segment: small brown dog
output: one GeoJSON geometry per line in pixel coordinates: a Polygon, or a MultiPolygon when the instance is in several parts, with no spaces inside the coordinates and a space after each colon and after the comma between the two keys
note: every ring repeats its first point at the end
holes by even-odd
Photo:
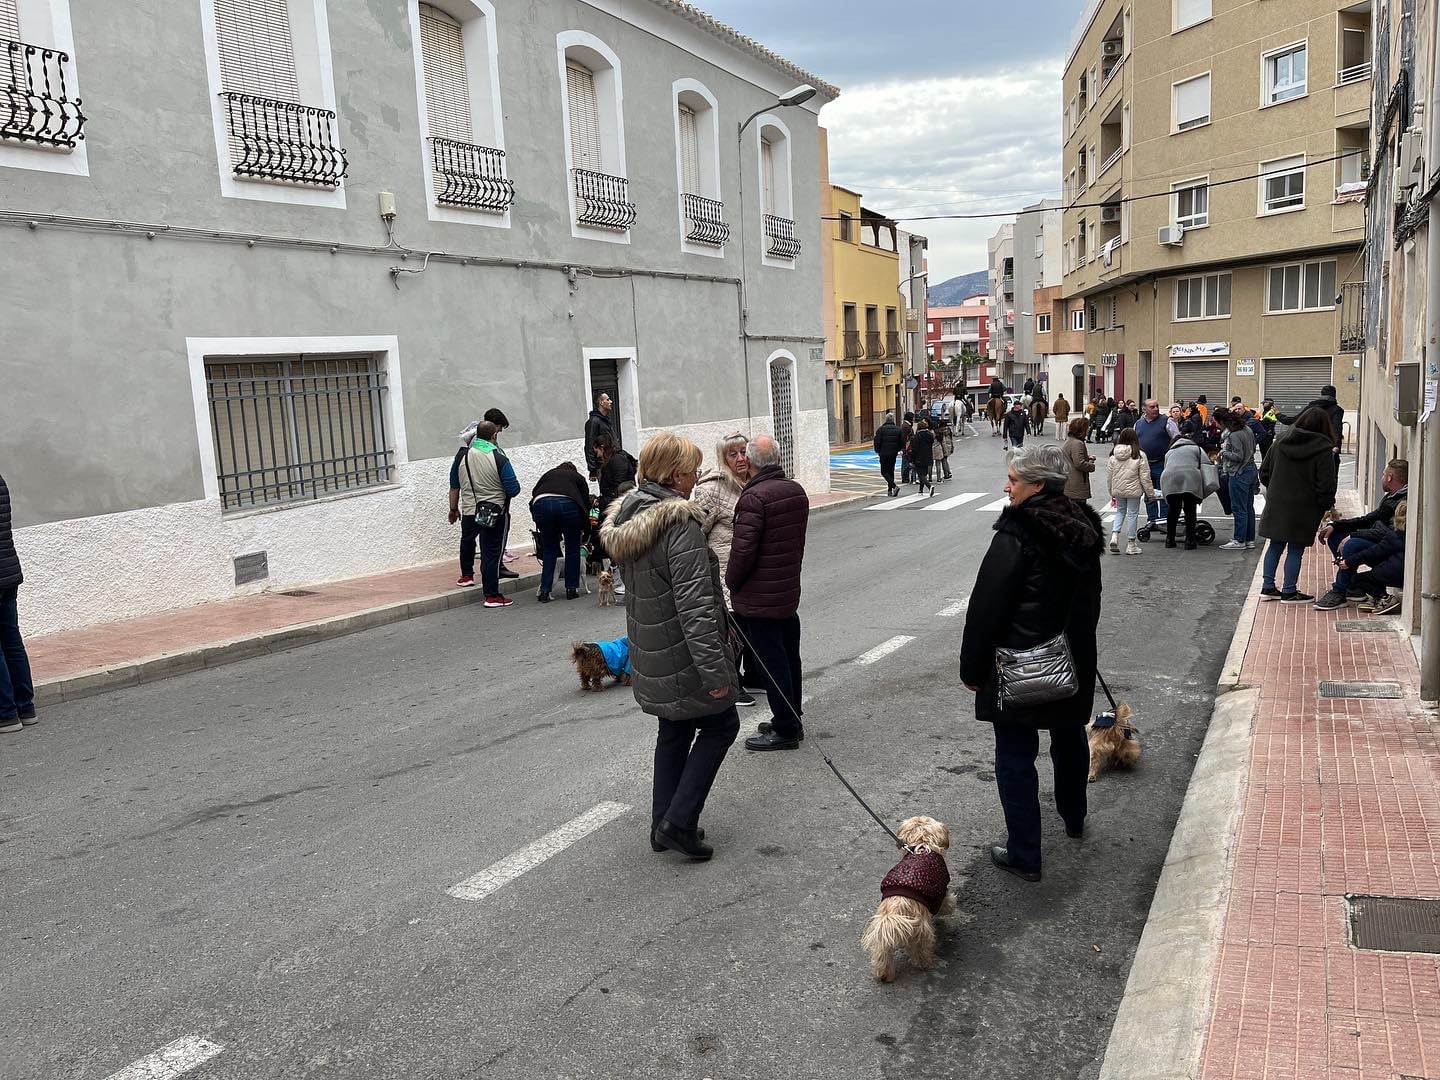
{"type": "Polygon", "coordinates": [[[598,590],[598,606],[604,607],[617,605],[617,599],[614,589],[614,575],[612,570],[602,569],[597,576],[598,590]]]}
{"type": "Polygon", "coordinates": [[[575,642],[571,650],[571,661],[575,665],[583,690],[598,691],[605,689],[605,678],[614,679],[614,685],[630,685],[628,639],[623,637],[606,642],[575,642]]]}
{"type": "Polygon", "coordinates": [[[895,980],[895,953],[903,946],[913,967],[924,970],[933,964],[936,938],[933,919],[954,913],[956,904],[949,888],[949,874],[944,855],[949,845],[949,830],[942,822],[926,816],[916,816],[903,821],[897,832],[905,855],[881,882],[882,900],[861,937],[862,947],[870,954],[872,975],[879,981],[888,983],[895,980]]]}
{"type": "Polygon", "coordinates": [[[1132,719],[1132,711],[1128,704],[1120,702],[1113,712],[1105,712],[1094,718],[1087,726],[1090,761],[1088,780],[1092,782],[1096,781],[1102,769],[1108,764],[1129,768],[1134,766],[1140,754],[1139,732],[1132,719]]]}

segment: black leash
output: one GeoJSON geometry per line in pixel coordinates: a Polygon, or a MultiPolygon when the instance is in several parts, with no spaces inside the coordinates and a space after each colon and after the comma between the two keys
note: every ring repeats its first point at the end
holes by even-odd
{"type": "Polygon", "coordinates": [[[1118,706],[1114,697],[1100,672],[1097,667],[1096,675],[1097,679],[1109,702],[1112,711],[1118,711],[1118,706]]]}
{"type": "MultiPolygon", "coordinates": [[[[770,672],[736,621],[731,617],[729,624],[755,661],[759,665],[775,695],[782,698],[797,727],[797,734],[802,721],[794,706],[780,690],[778,682],[770,672]]],[[[831,759],[824,751],[819,751],[821,757],[837,778],[856,800],[875,821],[895,842],[898,847],[905,847],[899,837],[876,813],[858,792],[840,772],[831,759]]],[[[767,701],[772,695],[767,690],[767,701]]]]}

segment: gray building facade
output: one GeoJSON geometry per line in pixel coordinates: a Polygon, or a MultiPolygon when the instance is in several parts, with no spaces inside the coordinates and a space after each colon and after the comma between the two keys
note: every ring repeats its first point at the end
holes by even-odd
{"type": "MultiPolygon", "coordinates": [[[[633,454],[654,429],[679,429],[708,451],[728,431],[776,431],[792,471],[812,492],[829,489],[823,363],[809,357],[822,336],[816,113],[838,91],[680,0],[548,0],[493,6],[485,0],[246,0],[20,0],[14,34],[67,80],[47,83],[54,106],[0,126],[0,246],[8,308],[0,348],[0,467],[11,489],[27,586],[21,594],[26,629],[39,633],[235,595],[446,559],[459,540],[444,511],[456,433],[491,406],[512,422],[503,440],[525,489],[559,460],[581,461],[581,427],[601,388],[616,400],[622,442],[633,454]],[[806,104],[782,108],[776,99],[802,82],[819,90],[806,104]],[[265,578],[241,585],[263,555],[265,578]]],[[[525,495],[516,502],[512,546],[529,541],[525,495]]]]}
{"type": "Polygon", "coordinates": [[[1036,290],[1062,284],[1053,243],[1049,252],[1045,245],[1047,218],[1052,233],[1056,232],[1062,204],[1059,200],[1043,200],[1024,208],[1027,212],[1016,215],[1013,234],[1014,276],[1014,335],[1015,353],[1014,378],[1022,385],[1027,377],[1039,379],[1046,370],[1041,354],[1037,347],[1034,295],[1036,290]],[[1046,274],[1047,254],[1051,265],[1050,281],[1046,274]]]}

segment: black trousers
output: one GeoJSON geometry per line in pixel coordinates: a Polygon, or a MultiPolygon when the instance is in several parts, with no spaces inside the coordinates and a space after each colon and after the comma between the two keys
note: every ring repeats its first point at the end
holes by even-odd
{"type": "Polygon", "coordinates": [[[728,750],[739,732],[739,717],[734,705],[722,712],[690,721],[660,720],[654,759],[654,777],[652,799],[652,822],[656,824],[663,818],[678,828],[688,830],[696,828],[710,790],[728,750]]]}
{"type": "MultiPolygon", "coordinates": [[[[1029,726],[996,724],[996,780],[1008,833],[1007,848],[1014,863],[1027,870],[1039,870],[1041,865],[1041,822],[1036,762],[1039,746],[1039,730],[1029,726]]],[[[1050,730],[1050,752],[1054,773],[1054,792],[1056,808],[1065,824],[1072,829],[1082,826],[1087,812],[1086,786],[1089,767],[1089,750],[1084,726],[1074,724],[1050,730]]]]}
{"type": "Polygon", "coordinates": [[[504,548],[505,525],[503,521],[492,528],[482,528],[476,523],[473,514],[461,517],[460,566],[462,576],[473,578],[477,541],[480,547],[483,595],[488,597],[500,595],[498,572],[502,563],[504,548]]]}
{"type": "Polygon", "coordinates": [[[774,731],[785,737],[796,737],[800,733],[796,717],[803,716],[802,699],[802,674],[800,650],[801,627],[798,615],[782,619],[760,618],[735,614],[736,623],[753,649],[770,704],[774,731]]]}
{"type": "Polygon", "coordinates": [[[933,459],[926,459],[916,458],[913,467],[916,481],[922,489],[931,483],[931,479],[933,467],[933,459]]]}
{"type": "Polygon", "coordinates": [[[1197,512],[1200,501],[1190,494],[1178,494],[1167,497],[1167,543],[1174,542],[1180,514],[1183,508],[1186,524],[1187,545],[1193,545],[1197,543],[1195,535],[1197,512]]]}
{"type": "Polygon", "coordinates": [[[895,486],[895,467],[896,455],[882,455],[879,459],[880,470],[883,478],[887,484],[887,489],[893,489],[895,486]]]}

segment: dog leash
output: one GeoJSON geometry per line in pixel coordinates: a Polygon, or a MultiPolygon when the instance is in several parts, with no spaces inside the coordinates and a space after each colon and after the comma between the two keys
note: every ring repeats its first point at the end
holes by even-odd
{"type": "MultiPolygon", "coordinates": [[[[888,834],[898,847],[907,848],[897,835],[871,807],[848,780],[840,772],[828,754],[822,750],[817,751],[835,776],[880,827],[888,834]]],[[[769,671],[760,656],[739,626],[733,619],[728,619],[729,624],[761,669],[770,685],[784,701],[798,729],[802,722],[794,706],[779,690],[779,683],[769,671]]],[[[771,697],[767,691],[767,700],[771,697]]]]}
{"type": "Polygon", "coordinates": [[[1118,711],[1118,705],[1103,676],[1097,667],[1096,675],[1097,679],[1109,702],[1112,711],[1118,711]]]}

